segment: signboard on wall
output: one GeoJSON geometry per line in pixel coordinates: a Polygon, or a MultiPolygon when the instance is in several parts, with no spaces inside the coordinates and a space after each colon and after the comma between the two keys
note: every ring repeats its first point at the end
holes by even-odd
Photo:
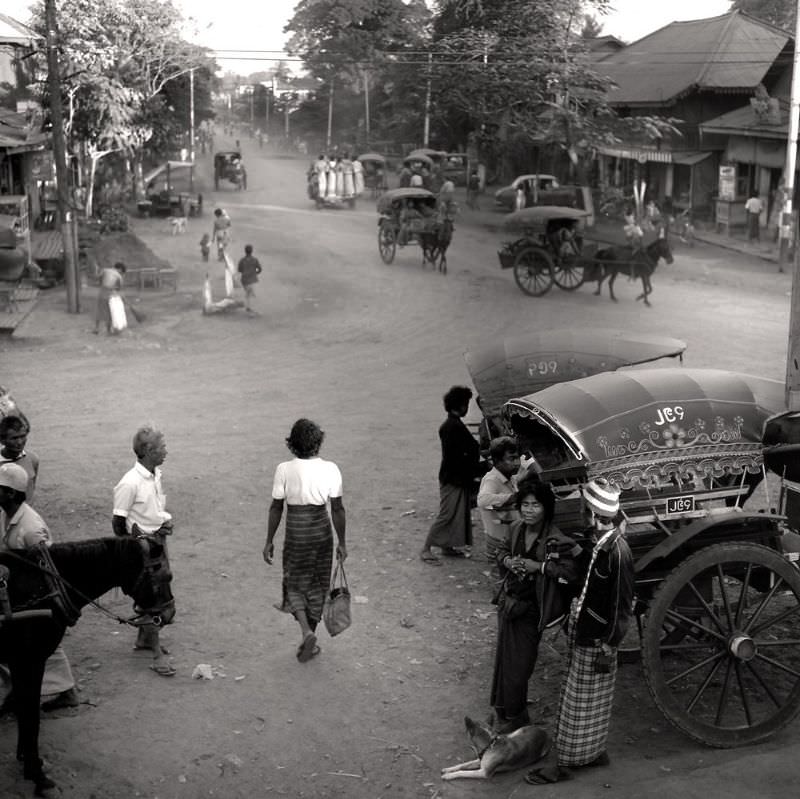
{"type": "Polygon", "coordinates": [[[719,165],[718,197],[722,200],[736,200],[736,165],[719,165]]]}

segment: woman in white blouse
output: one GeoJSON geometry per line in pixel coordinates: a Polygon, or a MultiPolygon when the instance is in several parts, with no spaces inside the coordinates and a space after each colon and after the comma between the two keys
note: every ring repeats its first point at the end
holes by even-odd
{"type": "Polygon", "coordinates": [[[300,626],[302,639],[296,654],[299,662],[306,662],[319,653],[315,631],[322,616],[323,606],[330,582],[333,551],[333,530],[338,537],[337,556],[343,562],[347,556],[345,541],[346,518],[342,497],[342,480],[339,466],[318,456],[325,434],[313,421],[302,418],[295,422],[286,442],[295,459],[279,464],[275,472],[266,541],[262,556],[268,565],[274,561],[274,538],[283,515],[284,503],[287,510],[285,541],[282,555],[283,569],[283,598],[276,608],[294,616],[300,626]]]}

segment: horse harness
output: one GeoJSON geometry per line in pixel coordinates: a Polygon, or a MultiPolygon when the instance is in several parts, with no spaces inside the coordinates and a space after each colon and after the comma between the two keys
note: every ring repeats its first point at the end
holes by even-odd
{"type": "MultiPolygon", "coordinates": [[[[135,606],[135,615],[127,618],[114,613],[70,584],[57,570],[46,544],[42,542],[28,551],[36,556],[34,560],[7,549],[3,554],[38,570],[43,576],[46,589],[45,593],[34,597],[12,609],[8,592],[9,569],[0,563],[0,626],[20,613],[30,615],[31,610],[40,610],[42,605],[50,601],[53,605],[53,612],[59,616],[67,626],[74,626],[81,615],[81,610],[69,597],[68,588],[98,610],[119,623],[137,627],[147,624],[162,626],[160,614],[150,612],[161,608],[144,610],[135,606]]],[[[138,538],[142,547],[144,559],[144,566],[131,590],[133,595],[145,577],[149,577],[153,585],[162,583],[169,579],[164,568],[164,555],[152,556],[148,543],[152,541],[163,547],[163,543],[141,534],[138,538]]],[[[46,609],[42,614],[51,614],[46,609]]]]}

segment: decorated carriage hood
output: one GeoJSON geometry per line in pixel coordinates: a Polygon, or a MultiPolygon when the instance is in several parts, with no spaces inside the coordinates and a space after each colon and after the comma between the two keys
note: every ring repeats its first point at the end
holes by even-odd
{"type": "Polygon", "coordinates": [[[565,381],[571,381],[601,372],[614,371],[622,367],[649,362],[666,357],[681,357],[687,346],[684,341],[670,337],[642,335],[617,330],[593,328],[589,330],[559,329],[533,332],[525,335],[500,339],[464,355],[469,373],[480,397],[484,414],[493,417],[501,414],[504,403],[514,397],[526,395],[565,381]]]}
{"type": "Polygon", "coordinates": [[[671,368],[604,373],[552,386],[523,398],[507,401],[503,412],[517,432],[523,432],[530,440],[553,438],[563,446],[559,458],[543,465],[543,480],[588,479],[602,475],[623,488],[656,487],[675,477],[684,482],[700,477],[760,471],[762,463],[762,436],[766,420],[785,409],[783,384],[777,381],[718,370],[671,368]]]}

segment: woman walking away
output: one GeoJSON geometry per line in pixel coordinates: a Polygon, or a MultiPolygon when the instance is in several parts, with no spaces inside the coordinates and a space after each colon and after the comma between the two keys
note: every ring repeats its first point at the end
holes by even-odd
{"type": "Polygon", "coordinates": [[[619,489],[601,477],[585,485],[582,491],[585,509],[591,520],[589,559],[580,595],[572,604],[567,630],[569,643],[565,675],[562,682],[555,736],[557,765],[532,770],[526,777],[527,783],[538,784],[557,781],[571,776],[565,767],[578,768],[604,766],[610,763],[606,750],[617,667],[617,647],[624,637],[632,614],[634,590],[634,569],[631,551],[624,537],[624,524],[619,523],[619,489]]]}
{"type": "Polygon", "coordinates": [[[464,547],[472,543],[470,507],[470,494],[473,481],[479,474],[479,445],[461,420],[467,414],[472,392],[468,387],[454,386],[444,395],[443,402],[448,417],[439,429],[442,457],[439,473],[440,497],[440,506],[438,515],[431,527],[420,554],[421,560],[432,565],[441,565],[441,560],[431,552],[431,546],[439,546],[445,556],[465,557],[464,547]]]}
{"type": "Polygon", "coordinates": [[[575,559],[582,556],[584,550],[552,523],[556,499],[549,485],[536,480],[520,483],[516,502],[521,518],[510,526],[496,556],[502,579],[497,598],[498,612],[498,633],[490,701],[495,710],[499,733],[508,733],[530,723],[527,711],[528,683],[533,673],[538,654],[538,646],[544,629],[564,616],[579,579],[579,571],[575,559]]]}
{"type": "Polygon", "coordinates": [[[286,441],[288,448],[295,456],[293,460],[280,463],[275,472],[266,541],[263,553],[264,561],[271,566],[274,558],[274,540],[286,503],[287,515],[283,559],[282,602],[274,607],[294,616],[300,627],[301,639],[296,655],[299,662],[306,662],[320,653],[315,632],[322,615],[324,601],[330,584],[333,549],[332,525],[338,538],[337,557],[343,563],[347,556],[345,541],[346,518],[342,497],[342,477],[337,465],[318,456],[325,433],[311,420],[301,418],[295,422],[286,441]]]}

